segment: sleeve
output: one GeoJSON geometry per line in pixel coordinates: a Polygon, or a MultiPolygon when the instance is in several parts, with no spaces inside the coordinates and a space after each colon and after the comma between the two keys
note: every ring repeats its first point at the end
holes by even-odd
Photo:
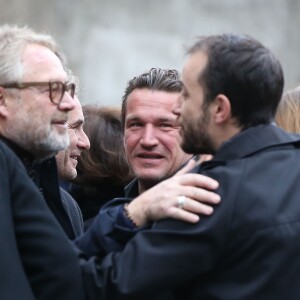
{"type": "Polygon", "coordinates": [[[129,202],[132,199],[124,198],[118,198],[111,201],[102,208],[92,223],[84,234],[76,239],[75,242],[76,246],[88,256],[96,255],[100,256],[113,251],[117,251],[123,249],[124,245],[138,232],[145,228],[136,228],[124,213],[124,204],[129,202]]]}
{"type": "MultiPolygon", "coordinates": [[[[89,292],[95,290],[93,294],[98,290],[103,299],[158,299],[162,292],[179,289],[190,283],[197,282],[201,285],[201,277],[204,281],[206,276],[212,270],[220,259],[225,248],[230,231],[237,189],[232,189],[230,183],[220,186],[218,192],[223,200],[220,204],[216,206],[213,216],[201,216],[201,220],[197,224],[192,224],[170,219],[157,222],[151,228],[140,231],[128,242],[122,251],[110,253],[104,256],[92,257],[82,265],[82,270],[85,280],[94,274],[95,278],[93,285],[89,287],[89,292]],[[226,199],[223,198],[226,193],[226,199]]],[[[212,177],[221,182],[221,177],[211,173],[207,175],[212,177]]]]}
{"type": "Polygon", "coordinates": [[[181,222],[173,220],[168,220],[157,223],[152,229],[139,232],[130,240],[122,251],[109,253],[105,256],[91,257],[86,261],[82,261],[82,270],[85,282],[88,287],[89,296],[92,300],[97,293],[101,295],[103,299],[113,299],[117,300],[126,299],[150,299],[155,300],[160,299],[161,294],[171,290],[179,289],[190,282],[212,269],[214,265],[220,256],[226,237],[224,229],[224,221],[218,217],[214,216],[223,226],[218,226],[218,228],[211,228],[211,223],[208,218],[206,220],[202,219],[200,226],[181,222]],[[91,276],[95,279],[90,280],[91,276]]]}

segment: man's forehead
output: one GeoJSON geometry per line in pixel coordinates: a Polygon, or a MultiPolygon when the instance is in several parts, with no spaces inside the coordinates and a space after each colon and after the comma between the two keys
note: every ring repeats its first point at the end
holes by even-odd
{"type": "Polygon", "coordinates": [[[62,63],[58,56],[54,52],[48,48],[44,46],[37,44],[28,44],[24,49],[22,59],[22,63],[24,72],[24,76],[28,77],[28,79],[34,80],[35,78],[39,81],[55,80],[66,81],[67,79],[67,75],[62,63]]]}
{"type": "Polygon", "coordinates": [[[129,121],[133,120],[150,119],[154,119],[158,121],[171,121],[177,118],[177,116],[171,111],[170,110],[170,114],[166,115],[162,113],[163,114],[153,114],[151,113],[143,115],[139,114],[131,114],[127,115],[126,119],[129,121]]]}
{"type": "Polygon", "coordinates": [[[146,109],[145,107],[140,107],[139,109],[132,111],[128,112],[126,115],[126,121],[129,122],[136,121],[140,121],[152,123],[172,122],[176,120],[177,120],[177,116],[173,113],[172,107],[167,107],[169,108],[163,107],[154,107],[146,109]]]}
{"type": "Polygon", "coordinates": [[[184,82],[188,79],[192,79],[198,78],[199,74],[202,73],[206,66],[207,65],[208,57],[206,53],[201,51],[197,51],[189,56],[183,68],[182,75],[182,81],[184,82]]]}
{"type": "Polygon", "coordinates": [[[69,124],[73,125],[75,124],[79,124],[77,125],[84,123],[84,117],[82,107],[80,102],[76,95],[73,100],[74,100],[75,104],[75,106],[69,113],[69,124]]]}
{"type": "Polygon", "coordinates": [[[180,94],[180,92],[174,91],[166,91],[146,89],[137,89],[133,91],[132,91],[130,95],[128,96],[127,101],[127,108],[130,108],[130,110],[149,108],[155,108],[159,109],[161,107],[167,107],[171,105],[175,102],[176,102],[177,98],[180,94]]]}

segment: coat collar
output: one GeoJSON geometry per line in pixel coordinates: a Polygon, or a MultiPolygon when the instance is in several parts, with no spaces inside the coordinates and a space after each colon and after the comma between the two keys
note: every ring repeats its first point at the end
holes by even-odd
{"type": "Polygon", "coordinates": [[[270,124],[260,125],[253,127],[241,132],[223,144],[214,157],[212,161],[220,161],[236,159],[252,155],[254,153],[273,146],[278,145],[291,144],[296,143],[300,143],[300,135],[287,133],[280,128],[274,123],[270,124]]]}
{"type": "Polygon", "coordinates": [[[22,148],[12,141],[2,136],[0,136],[1,140],[15,153],[22,162],[27,170],[31,169],[34,163],[34,156],[29,152],[22,148]]]}
{"type": "Polygon", "coordinates": [[[138,179],[136,178],[132,180],[124,189],[124,191],[125,197],[134,198],[135,198],[139,195],[138,186],[138,179]]]}

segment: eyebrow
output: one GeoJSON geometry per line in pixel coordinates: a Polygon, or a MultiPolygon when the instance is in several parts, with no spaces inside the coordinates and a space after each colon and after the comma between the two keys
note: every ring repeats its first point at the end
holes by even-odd
{"type": "MultiPolygon", "coordinates": [[[[173,122],[177,120],[176,116],[175,118],[169,117],[170,118],[165,117],[161,117],[161,118],[156,119],[156,122],[173,122]]],[[[128,118],[127,117],[126,122],[139,121],[143,121],[143,119],[137,116],[133,116],[128,118]]],[[[175,116],[175,114],[171,114],[175,116]]]]}
{"type": "Polygon", "coordinates": [[[69,126],[76,128],[77,127],[80,125],[81,125],[85,122],[84,121],[82,118],[78,118],[78,119],[71,123],[69,123],[69,126]]]}

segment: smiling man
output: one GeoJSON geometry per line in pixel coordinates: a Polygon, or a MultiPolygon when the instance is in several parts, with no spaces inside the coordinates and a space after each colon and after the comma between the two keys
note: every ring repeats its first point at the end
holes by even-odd
{"type": "MultiPolygon", "coordinates": [[[[125,192],[126,196],[133,198],[137,196],[162,181],[172,176],[193,157],[185,152],[180,147],[181,141],[181,137],[179,133],[180,128],[177,120],[177,116],[171,111],[180,95],[182,88],[178,71],[169,69],[152,68],[147,72],[135,77],[129,81],[124,93],[122,105],[122,122],[124,130],[124,141],[126,156],[136,178],[126,187],[125,192]]],[[[167,208],[168,202],[158,204],[154,214],[141,214],[140,211],[148,211],[147,207],[152,207],[154,202],[144,202],[133,200],[126,207],[126,213],[134,222],[134,224],[139,226],[147,224],[148,222],[160,219],[162,212],[166,211],[167,217],[181,218],[186,221],[191,221],[194,217],[190,220],[191,213],[200,213],[200,208],[202,213],[209,214],[213,211],[211,208],[202,203],[191,200],[192,205],[185,205],[185,209],[173,207],[167,208]]]]}
{"type": "Polygon", "coordinates": [[[184,164],[193,156],[187,154],[180,148],[181,139],[179,132],[179,127],[176,116],[172,111],[172,109],[180,94],[182,87],[179,80],[178,71],[172,70],[153,69],[149,72],[136,77],[130,81],[123,97],[122,112],[124,131],[124,142],[127,159],[137,179],[138,187],[138,192],[141,193],[166,178],[171,176],[184,164]]]}
{"type": "MultiPolygon", "coordinates": [[[[182,90],[182,85],[179,79],[178,71],[169,69],[153,68],[148,71],[135,77],[128,82],[122,101],[122,122],[124,133],[124,143],[127,160],[136,177],[125,189],[125,195],[128,199],[123,212],[119,211],[118,220],[124,218],[124,222],[131,223],[135,228],[148,225],[157,220],[167,218],[173,218],[193,223],[199,220],[198,214],[210,215],[213,211],[212,207],[206,204],[218,203],[219,197],[215,198],[213,194],[203,189],[202,197],[186,197],[183,206],[170,200],[163,199],[163,201],[154,198],[150,200],[141,197],[133,199],[160,182],[172,176],[191,159],[192,155],[184,152],[180,146],[181,142],[180,129],[176,115],[172,111],[182,90]]],[[[208,183],[211,179],[203,177],[203,187],[210,189],[208,183]]],[[[194,196],[200,194],[194,192],[194,196]]]]}
{"type": "MultiPolygon", "coordinates": [[[[127,160],[136,177],[125,189],[125,198],[118,198],[104,206],[89,232],[94,234],[92,240],[99,240],[106,252],[122,249],[127,240],[138,231],[151,227],[154,221],[171,218],[191,223],[199,222],[200,215],[211,215],[213,211],[212,204],[220,203],[220,197],[212,192],[217,186],[215,181],[208,177],[201,176],[197,182],[191,178],[178,187],[172,184],[158,187],[157,184],[172,176],[191,159],[192,155],[184,152],[180,147],[181,139],[177,117],[172,111],[182,90],[182,85],[179,79],[179,73],[175,70],[152,68],[148,72],[138,75],[129,81],[123,97],[121,118],[124,132],[124,143],[127,160]],[[154,186],[159,189],[149,197],[147,192],[154,186]],[[99,237],[100,230],[104,233],[99,237]],[[104,240],[103,236],[109,237],[104,240]],[[162,189],[163,193],[158,192],[162,189]]],[[[86,249],[87,244],[89,247],[90,239],[83,238],[76,243],[91,255],[98,251],[97,247],[86,249]]]]}
{"type": "MultiPolygon", "coordinates": [[[[78,158],[83,150],[88,150],[90,147],[90,143],[88,138],[84,131],[83,132],[84,117],[81,104],[76,94],[74,97],[75,105],[74,109],[69,113],[68,129],[68,133],[70,142],[68,148],[59,152],[56,156],[57,166],[59,179],[66,182],[74,179],[77,175],[77,168],[78,158]]],[[[79,206],[73,198],[67,191],[60,187],[61,200],[66,211],[72,224],[73,230],[76,237],[83,233],[84,230],[82,216],[79,206]]]]}
{"type": "Polygon", "coordinates": [[[77,175],[77,168],[78,158],[81,154],[83,150],[88,150],[90,147],[90,143],[88,138],[84,131],[83,132],[84,117],[81,104],[76,94],[74,97],[75,107],[69,114],[68,129],[68,133],[70,142],[68,148],[59,152],[56,156],[57,163],[58,167],[59,179],[68,181],[74,179],[77,175]]]}
{"type": "Polygon", "coordinates": [[[68,114],[75,106],[74,98],[75,84],[68,81],[68,77],[64,67],[62,56],[51,36],[36,33],[25,27],[2,25],[0,29],[0,138],[6,145],[1,146],[1,187],[0,191],[1,205],[1,235],[2,249],[0,282],[1,286],[1,298],[6,299],[84,299],[79,269],[76,265],[77,261],[74,253],[71,261],[68,242],[65,233],[71,238],[75,237],[71,223],[61,202],[58,184],[56,164],[54,156],[58,151],[63,149],[69,145],[68,126],[68,114]],[[4,173],[9,164],[14,171],[10,173],[4,173]],[[56,261],[54,253],[60,258],[56,261]],[[8,156],[2,156],[7,152],[8,156]]]}
{"type": "Polygon", "coordinates": [[[51,36],[35,33],[29,29],[10,26],[2,26],[0,33],[2,48],[1,56],[3,62],[0,67],[0,137],[21,159],[27,170],[29,175],[38,187],[43,195],[45,200],[69,238],[75,238],[72,225],[62,204],[58,187],[57,170],[54,155],[69,145],[68,126],[68,114],[75,106],[74,96],[75,92],[75,84],[68,81],[68,75],[64,67],[63,55],[59,51],[57,45],[51,36]]]}

